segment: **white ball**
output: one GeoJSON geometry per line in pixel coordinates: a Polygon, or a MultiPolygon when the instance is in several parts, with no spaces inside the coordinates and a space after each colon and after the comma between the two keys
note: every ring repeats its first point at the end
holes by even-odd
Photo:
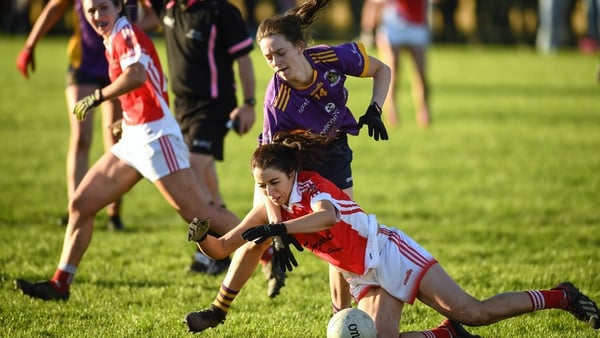
{"type": "Polygon", "coordinates": [[[377,332],[374,321],[372,319],[368,314],[361,310],[354,308],[349,308],[340,311],[334,315],[333,315],[328,324],[327,331],[327,338],[377,338],[377,332]]]}

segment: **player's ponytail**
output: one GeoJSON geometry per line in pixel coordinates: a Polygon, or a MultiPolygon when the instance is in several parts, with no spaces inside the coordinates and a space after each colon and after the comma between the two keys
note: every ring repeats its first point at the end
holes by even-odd
{"type": "Polygon", "coordinates": [[[328,136],[317,134],[302,130],[297,130],[289,132],[279,132],[274,135],[271,143],[262,145],[257,148],[252,156],[251,165],[251,169],[259,168],[262,169],[275,169],[290,174],[295,171],[301,171],[303,167],[313,167],[322,163],[321,157],[322,149],[333,139],[328,136]]]}
{"type": "Polygon", "coordinates": [[[257,29],[256,40],[259,44],[262,39],[275,35],[282,35],[293,44],[300,43],[306,43],[309,37],[306,30],[311,24],[315,22],[318,16],[318,12],[328,4],[330,0],[308,0],[303,3],[289,10],[283,14],[267,18],[262,21],[257,29]]]}

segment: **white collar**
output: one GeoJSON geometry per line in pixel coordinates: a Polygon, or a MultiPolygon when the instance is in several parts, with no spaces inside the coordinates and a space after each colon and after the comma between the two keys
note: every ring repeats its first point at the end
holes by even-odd
{"type": "Polygon", "coordinates": [[[125,16],[120,16],[115,22],[109,37],[103,41],[106,49],[109,50],[113,40],[116,35],[124,26],[129,25],[129,22],[125,16]]]}
{"type": "Polygon", "coordinates": [[[291,211],[294,205],[299,204],[300,204],[302,198],[301,194],[298,190],[298,173],[296,170],[294,180],[288,203],[288,205],[282,205],[282,207],[288,211],[291,211]]]}

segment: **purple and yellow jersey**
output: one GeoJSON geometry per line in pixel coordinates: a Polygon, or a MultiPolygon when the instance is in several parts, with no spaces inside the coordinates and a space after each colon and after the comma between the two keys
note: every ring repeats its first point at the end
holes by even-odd
{"type": "MultiPolygon", "coordinates": [[[[67,52],[70,67],[77,69],[81,73],[94,77],[104,77],[108,78],[108,64],[105,57],[105,49],[102,38],[90,25],[86,20],[83,10],[82,0],[61,0],[64,2],[74,2],[74,15],[75,25],[74,33],[71,37],[67,48],[67,52]]],[[[137,16],[137,0],[130,1],[126,1],[126,8],[129,16],[134,23],[137,16]]]]}
{"type": "Polygon", "coordinates": [[[359,77],[364,77],[369,67],[369,59],[364,47],[361,43],[352,42],[334,46],[320,45],[306,49],[304,53],[314,70],[312,83],[305,88],[294,88],[275,74],[268,85],[265,96],[263,115],[263,128],[259,143],[269,143],[276,132],[300,129],[326,135],[336,135],[336,133],[358,134],[357,121],[347,106],[348,92],[344,85],[347,75],[359,77]]]}

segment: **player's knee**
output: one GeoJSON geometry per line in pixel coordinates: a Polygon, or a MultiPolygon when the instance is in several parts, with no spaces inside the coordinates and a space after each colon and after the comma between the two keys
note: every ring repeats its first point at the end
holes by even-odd
{"type": "Polygon", "coordinates": [[[69,217],[70,223],[72,220],[74,224],[79,224],[78,220],[89,218],[93,218],[99,210],[99,208],[91,208],[92,206],[90,202],[86,199],[77,195],[70,200],[68,209],[69,213],[69,217]]]}

